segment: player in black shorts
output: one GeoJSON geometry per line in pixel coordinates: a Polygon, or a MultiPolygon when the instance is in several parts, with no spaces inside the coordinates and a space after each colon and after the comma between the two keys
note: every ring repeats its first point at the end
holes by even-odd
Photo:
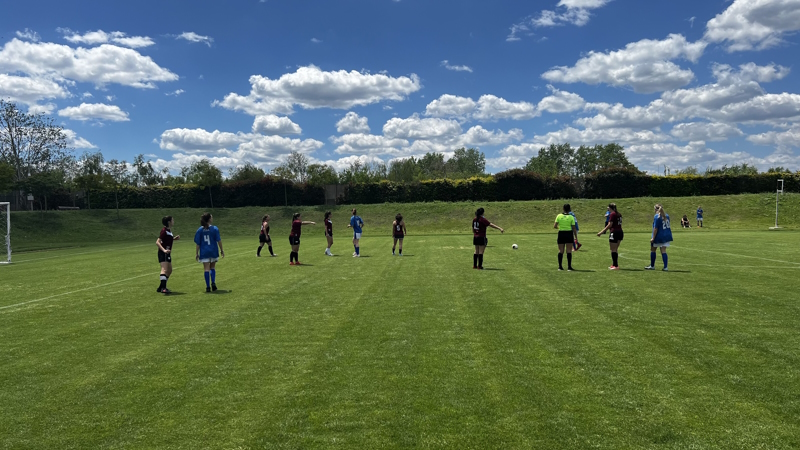
{"type": "Polygon", "coordinates": [[[295,266],[302,265],[299,261],[299,253],[300,239],[302,226],[307,225],[315,225],[315,222],[307,221],[301,221],[301,213],[294,213],[292,221],[291,232],[289,237],[289,241],[292,249],[290,256],[290,265],[295,266]]]}
{"type": "Polygon", "coordinates": [[[612,259],[612,264],[609,268],[609,270],[620,270],[618,260],[619,256],[618,249],[624,238],[624,233],[622,227],[622,215],[618,212],[616,203],[610,203],[608,207],[609,215],[609,221],[605,228],[596,235],[599,237],[607,232],[605,231],[610,231],[610,235],[609,240],[612,259]]]}
{"type": "Polygon", "coordinates": [[[395,250],[399,240],[399,255],[402,256],[403,248],[403,244],[404,238],[407,232],[406,228],[405,223],[401,214],[397,214],[395,220],[392,224],[393,244],[392,251],[393,257],[395,254],[395,250]]]}
{"type": "Polygon", "coordinates": [[[505,231],[500,227],[492,223],[484,217],[485,209],[480,207],[476,212],[472,222],[473,236],[473,243],[475,250],[473,257],[473,269],[483,270],[483,258],[487,243],[486,230],[490,227],[499,230],[502,234],[505,231]]]}
{"type": "Polygon", "coordinates": [[[261,220],[261,226],[260,230],[259,239],[260,244],[257,251],[257,256],[260,257],[261,251],[264,245],[268,245],[268,249],[272,257],[276,256],[273,251],[271,238],[270,235],[270,215],[264,215],[261,220]]]}
{"type": "Polygon", "coordinates": [[[325,255],[330,256],[335,256],[331,252],[331,248],[333,244],[332,228],[331,211],[327,211],[324,216],[325,231],[324,232],[327,242],[327,247],[325,251],[325,255]]]}
{"type": "Polygon", "coordinates": [[[171,229],[174,224],[173,216],[166,216],[161,219],[163,227],[156,242],[158,249],[158,260],[161,266],[160,277],[160,284],[157,290],[158,293],[168,294],[172,293],[167,288],[167,281],[172,272],[172,263],[171,254],[173,242],[180,239],[180,235],[173,236],[171,229]]]}

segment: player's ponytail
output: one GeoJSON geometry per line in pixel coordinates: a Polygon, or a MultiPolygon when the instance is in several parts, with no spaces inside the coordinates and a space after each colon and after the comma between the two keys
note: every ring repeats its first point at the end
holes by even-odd
{"type": "Polygon", "coordinates": [[[202,214],[201,219],[201,226],[206,229],[208,229],[210,225],[209,224],[210,221],[212,216],[211,214],[206,212],[207,213],[202,214]]]}
{"type": "Polygon", "coordinates": [[[162,218],[162,223],[164,227],[169,227],[170,222],[174,219],[173,218],[172,216],[166,216],[162,218]]]}
{"type": "Polygon", "coordinates": [[[622,217],[620,213],[617,210],[617,205],[614,203],[610,203],[608,206],[609,209],[615,212],[621,217],[622,217]]]}
{"type": "Polygon", "coordinates": [[[301,215],[301,213],[294,213],[293,216],[293,221],[294,221],[298,220],[301,215]]]}
{"type": "Polygon", "coordinates": [[[478,218],[484,215],[485,211],[484,208],[479,208],[476,212],[476,217],[478,218]]]}
{"type": "Polygon", "coordinates": [[[662,205],[660,204],[656,204],[655,207],[656,212],[661,218],[661,219],[665,221],[666,219],[666,214],[662,205]]]}

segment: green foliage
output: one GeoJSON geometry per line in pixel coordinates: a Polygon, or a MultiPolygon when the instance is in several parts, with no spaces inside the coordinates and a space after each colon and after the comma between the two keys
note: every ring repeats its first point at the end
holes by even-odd
{"type": "Polygon", "coordinates": [[[347,168],[340,173],[339,178],[340,182],[344,184],[358,184],[379,182],[386,179],[388,174],[388,169],[384,163],[377,163],[365,164],[359,161],[355,161],[347,168]]]}
{"type": "Polygon", "coordinates": [[[259,180],[266,177],[264,170],[249,162],[241,166],[231,169],[228,181],[233,182],[248,181],[259,180]]]}
{"type": "Polygon", "coordinates": [[[91,208],[91,192],[98,190],[102,187],[104,176],[104,158],[101,152],[97,152],[93,153],[85,152],[81,157],[79,161],[77,175],[74,180],[75,184],[85,191],[87,202],[87,206],[91,208]]]}
{"type": "Polygon", "coordinates": [[[9,164],[4,162],[0,162],[0,193],[10,191],[13,187],[15,183],[15,171],[13,166],[9,164]]]}
{"type": "Polygon", "coordinates": [[[591,146],[581,146],[576,150],[567,144],[552,144],[548,147],[540,149],[539,154],[531,159],[524,169],[549,177],[562,176],[584,176],[600,170],[619,169],[638,171],[636,167],[628,161],[623,147],[615,143],[591,146]]]}
{"type": "Polygon", "coordinates": [[[422,178],[422,171],[416,159],[413,156],[409,158],[394,160],[390,163],[387,176],[388,180],[394,182],[404,182],[408,183],[418,181],[422,178]]]}
{"type": "Polygon", "coordinates": [[[281,179],[294,182],[301,183],[305,182],[308,177],[309,158],[298,151],[292,151],[288,157],[286,163],[273,169],[271,173],[274,176],[281,179]]]}
{"type": "Polygon", "coordinates": [[[708,175],[731,175],[735,176],[740,175],[754,175],[758,174],[758,169],[754,166],[749,165],[746,163],[742,163],[744,164],[729,166],[725,165],[719,169],[707,168],[705,173],[708,177],[708,175]]]}
{"type": "Polygon", "coordinates": [[[157,172],[150,161],[145,161],[143,155],[139,154],[134,159],[132,165],[134,172],[134,184],[137,186],[154,186],[164,184],[164,174],[157,172]]]}
{"type": "Polygon", "coordinates": [[[186,183],[196,185],[202,188],[206,188],[215,187],[221,185],[223,181],[223,175],[221,170],[211,164],[211,162],[207,159],[203,159],[193,163],[188,167],[183,168],[181,171],[181,176],[185,179],[186,183]]]}
{"type": "Polygon", "coordinates": [[[307,169],[307,184],[314,186],[320,186],[337,184],[339,181],[339,176],[334,167],[323,164],[310,164],[307,169]]]}

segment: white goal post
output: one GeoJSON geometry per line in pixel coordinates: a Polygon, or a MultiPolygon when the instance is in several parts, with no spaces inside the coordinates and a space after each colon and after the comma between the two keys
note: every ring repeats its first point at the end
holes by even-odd
{"type": "Polygon", "coordinates": [[[11,204],[7,202],[0,202],[0,218],[2,218],[2,222],[0,225],[3,229],[3,231],[0,235],[2,236],[2,243],[0,243],[0,250],[5,250],[0,255],[0,264],[11,264],[11,253],[12,255],[10,238],[11,232],[11,204]]]}
{"type": "Polygon", "coordinates": [[[781,228],[778,223],[779,207],[779,203],[780,195],[784,193],[784,181],[782,178],[777,180],[778,183],[776,195],[776,205],[775,226],[770,228],[770,230],[780,230],[781,228]]]}

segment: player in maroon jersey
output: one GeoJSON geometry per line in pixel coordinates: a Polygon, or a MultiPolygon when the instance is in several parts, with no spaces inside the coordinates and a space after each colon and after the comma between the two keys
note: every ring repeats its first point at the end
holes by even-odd
{"type": "Polygon", "coordinates": [[[617,207],[615,203],[609,203],[608,208],[609,214],[610,212],[608,223],[604,229],[596,235],[599,237],[607,232],[605,231],[610,231],[610,235],[609,240],[612,259],[612,266],[609,267],[609,270],[619,270],[618,256],[618,249],[624,237],[624,233],[622,227],[622,215],[617,211],[617,207]]]}
{"type": "Polygon", "coordinates": [[[260,257],[261,255],[261,251],[264,245],[268,245],[268,249],[272,258],[277,256],[273,251],[272,243],[270,235],[270,215],[264,215],[261,220],[261,225],[259,237],[260,244],[257,251],[257,256],[260,257]]]}
{"type": "Polygon", "coordinates": [[[171,251],[173,246],[173,242],[180,239],[179,235],[173,235],[171,229],[174,224],[173,216],[166,216],[161,219],[163,227],[156,242],[158,249],[158,259],[161,267],[160,276],[160,284],[157,290],[158,293],[169,294],[172,292],[167,288],[167,281],[172,272],[172,268],[171,251]]]}
{"type": "Polygon", "coordinates": [[[303,225],[315,225],[315,222],[307,221],[301,221],[301,213],[294,213],[291,227],[291,231],[289,239],[292,250],[290,257],[290,265],[302,265],[299,261],[299,251],[301,231],[303,225]]]}
{"type": "Polygon", "coordinates": [[[403,248],[403,244],[404,238],[407,232],[406,228],[405,223],[401,214],[397,214],[395,220],[392,224],[392,232],[394,240],[392,250],[392,254],[395,255],[395,249],[399,240],[399,255],[402,256],[403,248]]]}
{"type": "Polygon", "coordinates": [[[473,256],[473,268],[483,270],[483,257],[487,243],[486,230],[490,227],[498,230],[502,233],[504,233],[504,229],[492,223],[483,217],[485,212],[484,208],[479,208],[476,212],[475,217],[472,222],[473,236],[473,244],[475,248],[475,252],[473,256]]]}
{"type": "Polygon", "coordinates": [[[330,250],[333,244],[332,228],[331,211],[327,211],[324,216],[325,231],[325,235],[327,242],[327,247],[324,253],[328,256],[334,256],[330,250]]]}

